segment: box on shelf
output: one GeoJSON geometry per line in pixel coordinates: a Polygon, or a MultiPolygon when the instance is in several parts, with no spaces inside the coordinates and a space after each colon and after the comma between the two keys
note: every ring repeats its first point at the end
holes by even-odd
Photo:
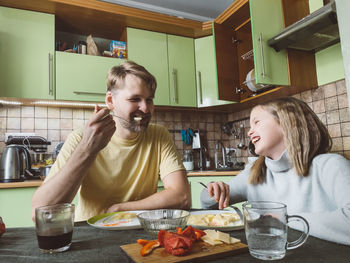
{"type": "Polygon", "coordinates": [[[117,41],[113,40],[110,44],[110,53],[111,51],[114,57],[123,58],[127,58],[126,45],[126,43],[122,41],[117,41]]]}

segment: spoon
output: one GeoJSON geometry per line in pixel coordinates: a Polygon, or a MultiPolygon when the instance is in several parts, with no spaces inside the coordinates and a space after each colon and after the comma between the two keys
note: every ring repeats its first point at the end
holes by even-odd
{"type": "MultiPolygon", "coordinates": [[[[129,123],[130,123],[132,122],[128,120],[119,116],[114,114],[115,113],[111,111],[111,112],[103,117],[102,120],[108,116],[109,115],[114,116],[112,117],[116,117],[125,121],[129,123]]],[[[142,119],[143,118],[139,116],[135,116],[134,119],[135,122],[140,122],[142,119]]]]}
{"type": "Polygon", "coordinates": [[[242,123],[240,126],[240,135],[239,133],[240,140],[239,144],[237,146],[238,149],[242,149],[245,150],[247,148],[245,144],[244,143],[244,126],[242,123]]]}
{"type": "MultiPolygon", "coordinates": [[[[233,205],[229,205],[229,207],[233,208],[236,212],[240,218],[241,221],[244,222],[243,219],[243,215],[241,211],[237,207],[233,205]]],[[[203,182],[199,182],[203,187],[207,188],[207,187],[203,182]]]]}

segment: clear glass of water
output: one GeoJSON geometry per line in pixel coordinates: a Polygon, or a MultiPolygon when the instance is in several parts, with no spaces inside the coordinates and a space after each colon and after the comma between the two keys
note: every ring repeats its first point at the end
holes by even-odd
{"type": "Polygon", "coordinates": [[[245,231],[250,254],[254,257],[263,260],[273,260],[282,259],[285,255],[287,250],[296,248],[304,244],[307,239],[309,231],[309,226],[307,221],[303,218],[295,215],[291,216],[287,215],[287,206],[282,203],[262,201],[255,201],[253,202],[247,202],[243,204],[243,208],[245,231]],[[299,221],[303,226],[303,231],[300,237],[296,241],[290,242],[287,241],[288,222],[292,221],[299,221]]]}

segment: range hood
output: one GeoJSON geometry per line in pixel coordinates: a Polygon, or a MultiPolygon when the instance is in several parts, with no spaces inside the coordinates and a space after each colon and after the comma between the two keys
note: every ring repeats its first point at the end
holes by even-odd
{"type": "Polygon", "coordinates": [[[332,45],[340,41],[335,1],[333,1],[286,28],[282,32],[267,41],[268,45],[274,48],[277,52],[286,48],[290,48],[299,50],[316,52],[332,45]]]}

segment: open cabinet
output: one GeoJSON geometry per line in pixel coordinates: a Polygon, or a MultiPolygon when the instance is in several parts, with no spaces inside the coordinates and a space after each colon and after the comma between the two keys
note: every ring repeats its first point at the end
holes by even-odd
{"type": "Polygon", "coordinates": [[[267,45],[267,41],[273,36],[281,31],[287,26],[305,16],[309,13],[308,4],[307,0],[298,1],[290,0],[273,1],[265,0],[237,0],[216,19],[213,24],[213,32],[215,40],[215,47],[218,78],[218,83],[219,99],[239,102],[243,102],[252,98],[256,95],[261,96],[267,89],[280,88],[294,89],[291,93],[295,93],[312,88],[317,87],[316,71],[314,54],[295,50],[285,50],[277,52],[272,48],[267,45]],[[246,81],[250,72],[250,78],[255,80],[256,86],[255,92],[248,88],[246,81]]]}

